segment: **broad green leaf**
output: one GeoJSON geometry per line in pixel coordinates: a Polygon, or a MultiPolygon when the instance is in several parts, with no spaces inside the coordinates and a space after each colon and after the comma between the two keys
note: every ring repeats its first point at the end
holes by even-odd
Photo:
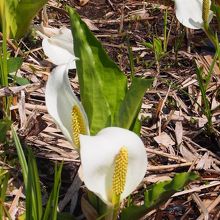
{"type": "Polygon", "coordinates": [[[140,119],[138,117],[139,113],[138,115],[137,113],[136,120],[130,128],[129,130],[133,131],[134,132],[138,135],[140,135],[141,128],[142,124],[140,119]]]}
{"type": "Polygon", "coordinates": [[[14,83],[16,83],[16,84],[21,86],[24,85],[30,84],[30,81],[27,79],[23,77],[20,77],[14,76],[14,83]]]}
{"type": "Polygon", "coordinates": [[[120,104],[124,98],[127,88],[127,79],[123,73],[119,68],[109,57],[106,53],[101,44],[95,37],[86,25],[80,18],[73,8],[67,7],[70,15],[72,31],[74,42],[74,54],[80,59],[76,61],[77,73],[79,78],[81,99],[89,120],[91,134],[96,134],[100,130],[105,127],[111,126],[115,124],[116,112],[118,112],[120,104]]]}
{"type": "Polygon", "coordinates": [[[12,123],[12,121],[6,118],[5,119],[1,119],[0,122],[0,143],[4,143],[6,140],[6,135],[8,130],[9,130],[12,123]]]}
{"type": "Polygon", "coordinates": [[[144,196],[145,198],[144,205],[138,206],[134,206],[134,205],[124,209],[122,212],[120,220],[131,220],[138,219],[142,217],[146,214],[153,209],[158,207],[163,203],[167,201],[173,194],[181,190],[190,182],[197,179],[198,175],[197,174],[193,172],[188,172],[190,173],[184,172],[186,173],[180,173],[175,175],[173,179],[169,181],[165,181],[153,184],[145,193],[144,196]]]}
{"type": "Polygon", "coordinates": [[[7,69],[9,74],[12,73],[18,72],[16,71],[21,67],[23,60],[21,57],[11,57],[13,58],[9,58],[7,61],[7,69]]]}
{"type": "Polygon", "coordinates": [[[7,69],[9,74],[9,78],[14,82],[12,83],[15,83],[19,85],[25,85],[30,83],[29,80],[23,77],[18,77],[16,74],[19,68],[21,67],[23,60],[21,57],[12,57],[7,60],[7,69]]]}
{"type": "Polygon", "coordinates": [[[153,80],[152,79],[148,79],[136,78],[137,77],[133,78],[132,83],[123,101],[121,102],[119,111],[117,115],[115,116],[117,117],[115,121],[117,126],[133,130],[132,127],[134,127],[134,129],[138,124],[134,126],[137,119],[138,114],[140,110],[141,105],[143,96],[144,96],[146,90],[149,89],[152,84],[153,80]]]}
{"type": "Polygon", "coordinates": [[[1,4],[0,6],[1,14],[0,12],[1,18],[1,22],[2,20],[2,16],[4,16],[6,24],[6,28],[8,36],[10,36],[16,39],[18,39],[22,37],[26,32],[32,20],[35,16],[36,14],[43,6],[47,1],[48,0],[1,0],[1,4]]]}

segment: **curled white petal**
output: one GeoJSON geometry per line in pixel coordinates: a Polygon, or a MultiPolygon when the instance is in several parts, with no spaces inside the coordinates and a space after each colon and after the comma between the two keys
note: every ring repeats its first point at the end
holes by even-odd
{"type": "Polygon", "coordinates": [[[37,34],[43,38],[49,37],[53,37],[52,36],[61,34],[61,32],[63,28],[59,28],[61,29],[52,27],[47,27],[40,25],[35,25],[34,27],[35,29],[37,34]]]}
{"type": "Polygon", "coordinates": [[[95,136],[80,135],[80,142],[81,144],[80,151],[82,167],[84,182],[88,189],[92,191],[102,199],[106,204],[111,205],[112,199],[111,194],[114,169],[114,161],[116,156],[119,152],[122,147],[127,148],[128,152],[128,169],[127,171],[125,187],[120,199],[122,200],[132,193],[142,180],[144,176],[146,171],[147,161],[147,157],[144,145],[140,138],[134,133],[126,129],[114,127],[110,127],[102,130],[95,136]]]}
{"type": "Polygon", "coordinates": [[[60,128],[63,133],[67,139],[69,141],[74,145],[73,139],[72,120],[72,109],[74,105],[77,105],[80,110],[86,124],[87,132],[89,134],[88,122],[86,114],[84,110],[84,109],[72,90],[69,80],[68,75],[68,69],[65,65],[61,65],[53,69],[53,70],[47,81],[45,95],[46,105],[49,113],[53,118],[56,123],[60,128]]]}
{"type": "Polygon", "coordinates": [[[73,40],[71,30],[66,28],[62,28],[57,30],[57,29],[53,30],[48,34],[47,32],[47,35],[52,35],[48,38],[45,34],[42,43],[42,47],[44,51],[45,54],[49,57],[50,61],[56,65],[60,65],[67,64],[69,69],[75,69],[76,67],[75,60],[77,60],[77,59],[74,54],[73,49],[73,40]]]}
{"type": "MultiPolygon", "coordinates": [[[[193,29],[199,29],[203,28],[202,9],[203,0],[175,0],[175,10],[176,16],[180,23],[184,25],[186,27],[193,29]]],[[[209,22],[210,22],[213,16],[213,13],[210,9],[209,18],[209,22]]]]}

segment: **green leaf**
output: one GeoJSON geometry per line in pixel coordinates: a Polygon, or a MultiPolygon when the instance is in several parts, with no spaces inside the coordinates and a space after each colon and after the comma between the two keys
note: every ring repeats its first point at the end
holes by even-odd
{"type": "Polygon", "coordinates": [[[6,193],[8,186],[9,175],[8,171],[4,170],[5,169],[0,168],[0,199],[1,197],[0,202],[1,200],[0,205],[0,219],[5,219],[5,217],[8,216],[9,220],[11,220],[11,218],[5,207],[5,206],[4,202],[6,197],[6,193]],[[6,213],[6,216],[5,215],[6,213]]]}
{"type": "Polygon", "coordinates": [[[142,124],[139,118],[138,119],[138,114],[136,117],[136,120],[130,128],[129,130],[133,131],[134,132],[138,135],[140,135],[141,128],[142,124]]]}
{"type": "Polygon", "coordinates": [[[22,169],[22,173],[24,181],[24,184],[27,189],[28,170],[28,167],[24,152],[22,147],[18,136],[16,131],[13,126],[11,126],[12,134],[16,148],[20,164],[22,169]]]}
{"type": "Polygon", "coordinates": [[[155,53],[157,61],[160,61],[158,60],[162,57],[163,53],[162,41],[158,38],[155,37],[153,40],[154,53],[155,53]]]}
{"type": "MultiPolygon", "coordinates": [[[[46,208],[42,220],[57,220],[57,214],[58,214],[57,210],[59,195],[59,191],[61,184],[61,173],[63,165],[63,162],[62,164],[57,166],[56,164],[55,168],[54,183],[52,191],[48,200],[46,208]]],[[[66,219],[65,217],[64,219],[66,219]]]]}
{"type": "Polygon", "coordinates": [[[25,85],[30,83],[29,80],[23,77],[20,77],[16,76],[16,74],[18,70],[21,66],[23,62],[23,59],[20,57],[12,57],[7,60],[7,69],[9,74],[9,78],[13,80],[14,84],[16,81],[16,84],[21,85],[25,85]]]}
{"type": "Polygon", "coordinates": [[[28,185],[30,182],[31,190],[31,199],[32,207],[31,214],[34,214],[34,219],[36,220],[41,219],[42,215],[42,201],[40,185],[40,181],[37,167],[36,160],[31,150],[29,148],[28,155],[28,185]]]}
{"type": "Polygon", "coordinates": [[[6,135],[8,130],[9,130],[12,123],[12,121],[6,118],[5,119],[1,119],[0,122],[0,143],[4,143],[6,140],[6,135]]]}
{"type": "Polygon", "coordinates": [[[14,79],[16,83],[16,84],[21,85],[25,85],[30,84],[30,81],[27,79],[23,77],[19,77],[15,76],[14,79]]]}
{"type": "Polygon", "coordinates": [[[25,220],[25,213],[21,214],[23,215],[18,216],[18,220],[25,220]]]}
{"type": "Polygon", "coordinates": [[[9,58],[7,61],[7,69],[9,74],[12,73],[18,72],[16,71],[21,67],[23,60],[21,57],[11,57],[13,58],[9,58]]]}
{"type": "Polygon", "coordinates": [[[18,39],[22,37],[26,32],[32,20],[35,16],[37,13],[43,6],[47,1],[48,0],[7,0],[6,2],[5,0],[3,5],[1,2],[0,9],[5,14],[1,14],[1,12],[0,11],[1,18],[1,22],[2,20],[3,15],[4,17],[6,22],[6,26],[7,34],[16,39],[18,39]],[[2,8],[5,3],[5,7],[6,8],[2,8]]]}
{"type": "Polygon", "coordinates": [[[154,49],[154,47],[152,43],[148,42],[144,42],[143,45],[148,48],[152,50],[154,49]]]}
{"type": "Polygon", "coordinates": [[[118,113],[116,117],[117,126],[132,130],[133,130],[132,127],[137,128],[139,127],[137,120],[138,120],[137,117],[140,110],[141,105],[143,96],[144,96],[146,90],[149,89],[152,84],[153,80],[151,79],[133,78],[132,84],[131,84],[130,88],[126,94],[126,95],[120,106],[119,112],[118,113]]]}
{"type": "Polygon", "coordinates": [[[211,10],[215,13],[218,23],[219,26],[220,24],[220,5],[219,0],[218,1],[217,0],[215,4],[215,1],[212,1],[211,10]]]}
{"type": "Polygon", "coordinates": [[[68,11],[70,15],[72,31],[74,42],[74,54],[80,59],[76,61],[77,73],[79,78],[81,99],[89,120],[90,130],[91,134],[96,134],[101,129],[115,124],[116,113],[118,112],[120,104],[124,98],[127,88],[127,78],[119,68],[109,57],[106,53],[101,44],[95,37],[86,25],[80,18],[73,8],[67,7],[68,11]]]}
{"type": "Polygon", "coordinates": [[[173,179],[169,181],[165,181],[153,184],[145,193],[144,196],[145,198],[144,205],[138,206],[130,206],[122,211],[121,218],[119,219],[124,220],[131,220],[138,219],[142,217],[147,214],[151,210],[156,208],[160,205],[165,202],[175,193],[181,190],[190,182],[197,179],[199,177],[196,173],[192,172],[186,173],[188,172],[183,172],[185,173],[180,173],[175,175],[173,179]]]}

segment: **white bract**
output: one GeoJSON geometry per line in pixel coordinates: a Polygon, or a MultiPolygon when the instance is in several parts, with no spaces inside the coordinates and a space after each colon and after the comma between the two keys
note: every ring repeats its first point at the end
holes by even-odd
{"type": "MultiPolygon", "coordinates": [[[[126,174],[125,183],[124,188],[122,185],[123,190],[120,195],[119,202],[120,202],[135,190],[144,177],[146,171],[147,161],[147,157],[144,145],[140,138],[134,133],[126,129],[115,127],[109,127],[100,131],[96,136],[80,135],[80,151],[83,175],[85,184],[89,190],[93,192],[103,200],[107,205],[112,206],[114,205],[113,199],[114,191],[114,181],[117,186],[121,187],[120,182],[123,178],[123,176],[121,180],[120,174],[115,180],[114,173],[118,169],[119,173],[122,166],[124,165],[119,163],[118,166],[115,164],[117,156],[122,148],[126,150],[128,156],[126,174]]],[[[124,159],[120,162],[124,163],[126,162],[124,159]]],[[[122,172],[126,171],[122,169],[122,172]]]]}
{"type": "Polygon", "coordinates": [[[70,82],[68,76],[68,66],[62,65],[53,69],[53,70],[48,79],[46,86],[45,96],[46,104],[48,111],[67,139],[72,143],[74,147],[79,148],[79,143],[76,143],[79,138],[79,134],[82,132],[84,134],[89,134],[89,129],[87,117],[83,107],[74,93],[70,85],[70,82]]]}
{"type": "Polygon", "coordinates": [[[51,62],[56,65],[67,65],[69,70],[70,69],[75,69],[76,67],[75,60],[77,60],[77,57],[75,57],[73,47],[73,39],[72,34],[70,29],[64,27],[60,29],[54,28],[46,28],[44,27],[42,31],[43,33],[39,34],[43,37],[42,46],[44,52],[48,57],[51,62]]]}
{"type": "MultiPolygon", "coordinates": [[[[203,22],[202,14],[203,0],[175,0],[175,10],[176,16],[180,23],[184,25],[186,27],[193,29],[199,29],[203,28],[204,23],[203,22]]],[[[209,22],[210,22],[213,16],[213,13],[210,9],[209,16],[209,22]]]]}

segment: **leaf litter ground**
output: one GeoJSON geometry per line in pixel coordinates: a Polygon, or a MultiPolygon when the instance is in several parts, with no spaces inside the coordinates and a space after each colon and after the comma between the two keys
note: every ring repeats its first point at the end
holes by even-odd
{"type": "MultiPolygon", "coordinates": [[[[65,4],[75,7],[89,27],[102,43],[111,57],[129,77],[131,73],[128,52],[128,42],[130,43],[134,60],[134,68],[135,74],[141,77],[156,77],[153,88],[146,92],[143,102],[140,116],[143,122],[141,133],[148,153],[149,163],[145,177],[138,190],[134,193],[137,203],[142,204],[142,190],[154,182],[170,179],[175,173],[193,170],[197,171],[201,176],[199,180],[188,186],[184,191],[176,193],[163,205],[156,210],[152,211],[142,219],[208,219],[220,219],[220,196],[219,192],[220,182],[220,140],[219,136],[220,116],[219,104],[220,100],[220,70],[216,64],[213,75],[207,94],[212,105],[215,133],[214,137],[208,137],[203,130],[207,121],[198,105],[202,105],[201,96],[196,78],[196,65],[201,66],[207,71],[211,64],[214,53],[212,47],[201,30],[193,32],[185,29],[178,24],[175,18],[172,3],[168,1],[160,1],[165,4],[155,4],[138,1],[91,0],[82,7],[83,1],[68,1],[58,2],[51,0],[35,20],[35,24],[43,23],[53,27],[70,26],[68,15],[63,8],[65,4]],[[151,42],[155,36],[163,40],[164,20],[164,11],[168,6],[168,27],[170,31],[167,54],[163,56],[159,63],[155,61],[155,54],[143,45],[143,42],[151,42]],[[178,39],[182,39],[177,52],[175,54],[174,46],[178,39]]],[[[59,209],[71,212],[83,218],[80,206],[80,201],[84,190],[80,178],[81,173],[78,169],[80,164],[78,155],[64,137],[47,112],[44,99],[45,83],[50,72],[53,67],[46,59],[41,48],[41,39],[33,33],[22,40],[17,47],[9,40],[8,45],[13,54],[23,56],[24,62],[18,74],[30,81],[30,85],[16,86],[0,89],[0,97],[14,95],[12,114],[13,119],[17,125],[19,135],[24,146],[32,147],[37,158],[44,194],[43,200],[47,200],[50,189],[53,183],[54,165],[56,161],[64,161],[59,209]]],[[[22,203],[24,197],[20,189],[22,182],[15,166],[0,162],[11,170],[12,176],[10,194],[13,202],[8,202],[11,211],[15,209],[19,197],[19,212],[23,211],[22,203]]],[[[77,76],[73,70],[70,75],[72,86],[76,94],[80,97],[77,76]]],[[[14,149],[6,149],[5,153],[9,160],[13,160],[15,153],[14,149]]],[[[83,207],[87,206],[86,202],[82,200],[83,207]]]]}

